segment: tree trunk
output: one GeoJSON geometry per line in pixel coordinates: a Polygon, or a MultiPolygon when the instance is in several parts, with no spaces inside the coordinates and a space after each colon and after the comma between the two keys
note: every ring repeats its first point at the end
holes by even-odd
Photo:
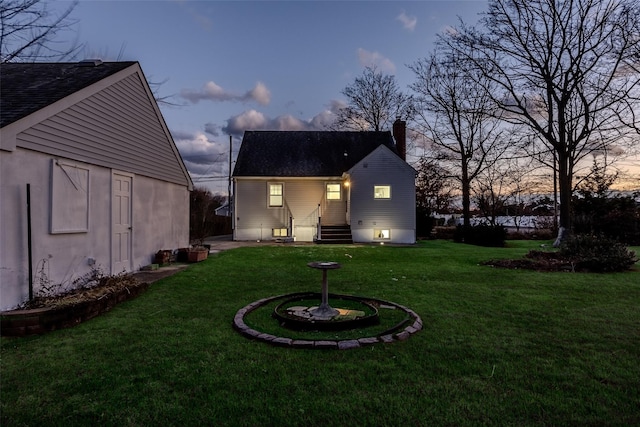
{"type": "Polygon", "coordinates": [[[463,224],[465,229],[471,226],[470,219],[470,184],[467,171],[465,166],[462,172],[462,196],[463,218],[463,224]]]}
{"type": "Polygon", "coordinates": [[[571,174],[568,163],[568,158],[560,153],[558,153],[558,182],[560,197],[560,213],[558,235],[554,244],[555,247],[559,246],[571,233],[571,214],[572,180],[571,174]]]}

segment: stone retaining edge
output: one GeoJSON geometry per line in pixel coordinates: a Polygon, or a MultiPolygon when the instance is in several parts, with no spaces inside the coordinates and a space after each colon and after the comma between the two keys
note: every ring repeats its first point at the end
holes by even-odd
{"type": "Polygon", "coordinates": [[[374,298],[365,298],[382,304],[394,306],[398,309],[402,310],[410,316],[410,325],[399,332],[380,336],[375,336],[356,339],[336,340],[316,340],[294,339],[283,337],[279,337],[252,329],[244,321],[244,317],[254,310],[275,300],[306,293],[294,293],[292,294],[284,294],[261,299],[253,302],[238,310],[235,315],[232,324],[233,328],[242,335],[249,339],[263,342],[282,347],[304,349],[331,349],[346,350],[381,343],[391,343],[399,341],[404,341],[414,334],[422,330],[423,326],[422,320],[416,312],[396,303],[374,298]]]}

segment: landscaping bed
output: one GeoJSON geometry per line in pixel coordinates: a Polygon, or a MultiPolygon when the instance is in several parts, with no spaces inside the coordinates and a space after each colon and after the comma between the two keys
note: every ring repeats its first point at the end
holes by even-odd
{"type": "Polygon", "coordinates": [[[132,299],[148,289],[150,284],[146,282],[141,282],[129,275],[117,277],[117,281],[110,277],[97,286],[86,289],[77,289],[57,296],[37,297],[24,304],[22,308],[0,313],[0,330],[2,336],[22,336],[39,334],[54,330],[70,327],[95,317],[109,310],[119,303],[132,299]]]}

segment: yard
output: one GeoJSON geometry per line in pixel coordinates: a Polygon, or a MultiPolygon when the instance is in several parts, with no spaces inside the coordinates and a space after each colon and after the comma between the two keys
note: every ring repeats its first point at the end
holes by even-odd
{"type": "Polygon", "coordinates": [[[77,327],[30,338],[1,338],[1,424],[7,426],[36,425],[104,425],[131,426],[154,425],[277,426],[358,425],[640,425],[640,266],[636,264],[634,271],[614,274],[550,273],[501,269],[478,265],[483,259],[519,257],[540,243],[512,241],[507,249],[482,248],[443,241],[427,241],[411,247],[369,246],[257,246],[223,252],[178,274],[155,283],[145,294],[77,327]],[[288,349],[248,340],[230,327],[236,310],[253,301],[278,294],[319,289],[320,273],[305,266],[309,261],[339,261],[343,267],[328,274],[331,292],[369,296],[403,304],[420,314],[425,328],[405,341],[341,351],[288,349]]]}

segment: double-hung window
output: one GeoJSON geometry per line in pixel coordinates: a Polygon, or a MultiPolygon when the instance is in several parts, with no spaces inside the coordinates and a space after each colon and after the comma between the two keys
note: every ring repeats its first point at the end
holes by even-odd
{"type": "Polygon", "coordinates": [[[327,183],[326,186],[326,200],[341,200],[341,184],[339,183],[327,183]]]}
{"type": "Polygon", "coordinates": [[[282,207],[284,199],[284,183],[268,183],[268,207],[282,207]]]}

